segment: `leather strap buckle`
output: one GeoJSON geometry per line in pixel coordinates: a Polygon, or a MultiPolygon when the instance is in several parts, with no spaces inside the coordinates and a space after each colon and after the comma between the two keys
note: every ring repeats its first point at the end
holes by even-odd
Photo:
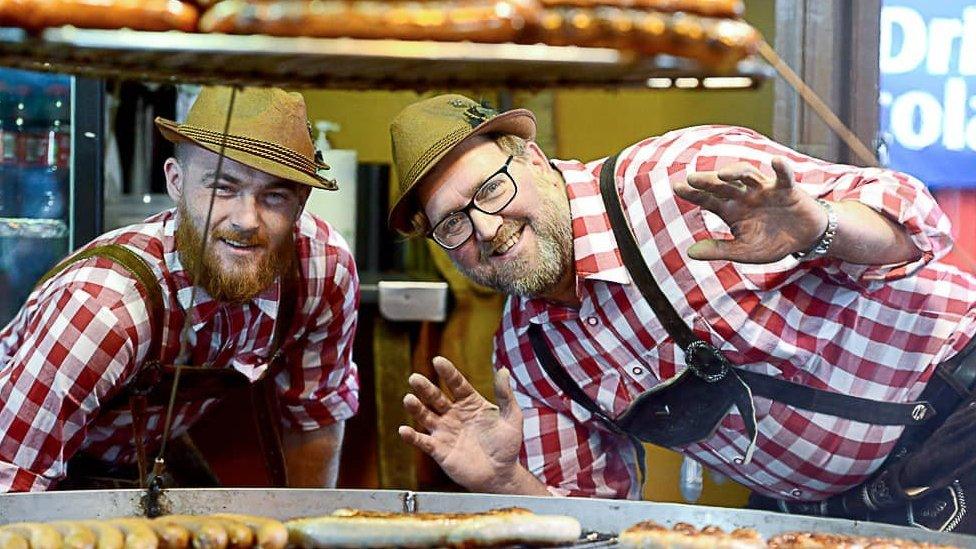
{"type": "Polygon", "coordinates": [[[696,340],[689,344],[685,350],[686,362],[694,374],[705,381],[711,383],[723,380],[728,374],[730,367],[728,362],[718,349],[702,340],[696,340]]]}
{"type": "Polygon", "coordinates": [[[147,395],[160,381],[162,377],[162,368],[158,360],[145,360],[143,366],[134,376],[127,388],[131,395],[143,396],[147,395]]]}

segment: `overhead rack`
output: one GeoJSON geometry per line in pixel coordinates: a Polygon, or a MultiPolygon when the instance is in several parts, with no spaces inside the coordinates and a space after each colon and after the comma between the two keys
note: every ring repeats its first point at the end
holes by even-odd
{"type": "Polygon", "coordinates": [[[602,88],[753,88],[771,74],[768,66],[755,59],[744,60],[732,71],[712,71],[691,60],[664,55],[646,57],[617,49],[564,46],[456,42],[272,37],[260,35],[197,34],[172,31],[93,30],[64,27],[47,29],[35,37],[18,28],[0,28],[0,65],[31,70],[73,74],[78,76],[203,84],[272,85],[301,88],[364,89],[432,89],[481,87],[513,89],[536,89],[556,87],[602,88]]]}

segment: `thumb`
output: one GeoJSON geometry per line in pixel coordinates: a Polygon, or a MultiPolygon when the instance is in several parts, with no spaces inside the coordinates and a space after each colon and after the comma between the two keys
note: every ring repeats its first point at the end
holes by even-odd
{"type": "Polygon", "coordinates": [[[734,245],[732,240],[707,239],[696,242],[687,249],[688,256],[692,259],[704,261],[719,260],[732,260],[734,252],[734,245]]]}
{"type": "Polygon", "coordinates": [[[515,413],[519,411],[511,385],[511,377],[508,368],[501,368],[495,373],[494,380],[494,390],[496,403],[500,409],[502,417],[509,418],[515,413]]]}

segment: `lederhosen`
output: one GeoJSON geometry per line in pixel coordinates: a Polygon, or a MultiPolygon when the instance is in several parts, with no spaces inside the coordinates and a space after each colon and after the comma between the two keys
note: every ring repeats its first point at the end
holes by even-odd
{"type": "MultiPolygon", "coordinates": [[[[70,459],[67,466],[67,478],[58,483],[61,489],[144,487],[150,467],[145,438],[148,406],[168,406],[177,366],[163,363],[162,336],[165,309],[161,287],[156,275],[141,257],[123,245],[109,244],[83,250],[54,267],[38,282],[39,286],[74,263],[93,257],[102,257],[115,262],[132,274],[147,295],[152,338],[146,360],[119,393],[101,406],[100,410],[129,410],[132,416],[133,444],[136,452],[137,468],[103,462],[80,453],[70,459]]],[[[299,275],[297,266],[282,278],[281,298],[271,346],[269,366],[259,380],[253,383],[235,369],[188,365],[182,365],[175,399],[177,403],[225,397],[233,391],[249,390],[259,441],[270,479],[275,486],[286,486],[287,479],[278,418],[277,394],[274,379],[285,366],[286,361],[281,349],[295,310],[299,275]]],[[[170,482],[184,486],[217,486],[219,482],[188,437],[176,437],[167,443],[166,461],[170,482]]]]}
{"type": "MultiPolygon", "coordinates": [[[[976,340],[970,342],[962,352],[939,366],[917,401],[904,403],[882,402],[814,388],[736,367],[718,349],[698,338],[680,317],[654,280],[625,217],[615,183],[616,154],[604,163],[600,177],[601,193],[623,261],[634,282],[668,333],[684,352],[687,367],[674,377],[637,396],[620,417],[611,418],[573,381],[545,341],[540,325],[529,326],[528,333],[535,354],[546,374],[569,397],[587,410],[610,431],[628,437],[634,444],[643,478],[644,456],[642,442],[669,448],[677,448],[710,438],[733,406],[740,412],[751,444],[744,461],[748,462],[757,437],[753,396],[759,396],[797,408],[870,424],[907,426],[889,461],[917,449],[925,438],[969,396],[976,372],[976,340]]],[[[847,508],[831,508],[830,515],[866,519],[882,519],[878,513],[863,515],[873,506],[888,505],[897,494],[872,492],[870,481],[846,494],[847,508]],[[855,500],[868,502],[860,509],[852,509],[849,502],[855,500]]],[[[795,512],[802,504],[788,504],[765,498],[775,504],[764,507],[795,512]]],[[[809,508],[820,508],[822,503],[804,504],[809,508]]]]}

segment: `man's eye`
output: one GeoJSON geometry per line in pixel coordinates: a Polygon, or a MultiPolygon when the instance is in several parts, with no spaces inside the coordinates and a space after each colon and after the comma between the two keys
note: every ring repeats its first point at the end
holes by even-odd
{"type": "Polygon", "coordinates": [[[288,196],[284,193],[279,193],[269,193],[267,196],[267,201],[272,204],[279,205],[284,203],[288,200],[288,196]]]}
{"type": "Polygon", "coordinates": [[[478,200],[486,200],[495,197],[501,193],[503,189],[503,182],[500,180],[493,180],[482,186],[479,192],[478,200]]]}
{"type": "Polygon", "coordinates": [[[463,215],[453,215],[445,220],[442,225],[444,231],[451,233],[458,232],[462,228],[463,224],[463,215]]]}

